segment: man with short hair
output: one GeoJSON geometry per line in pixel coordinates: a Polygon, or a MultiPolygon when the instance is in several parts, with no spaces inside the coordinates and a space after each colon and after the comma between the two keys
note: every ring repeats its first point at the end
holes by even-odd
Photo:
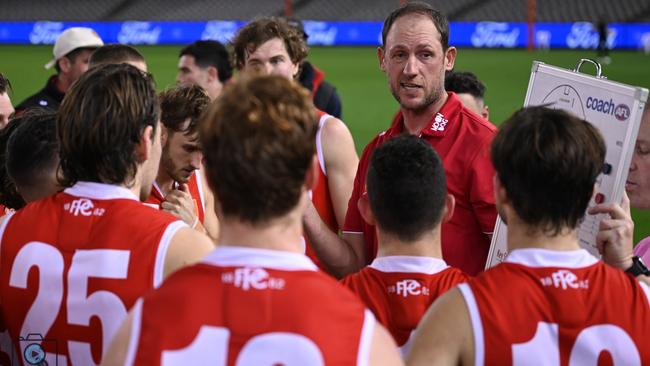
{"type": "Polygon", "coordinates": [[[52,195],[61,190],[57,177],[57,172],[59,164],[59,146],[56,128],[56,114],[48,111],[40,113],[27,113],[20,117],[22,121],[8,139],[6,150],[6,169],[9,176],[15,185],[17,193],[21,196],[25,203],[33,202],[52,195]]]}
{"type": "Polygon", "coordinates": [[[146,296],[134,308],[113,342],[106,365],[123,365],[128,354],[128,363],[149,365],[170,364],[227,364],[232,363],[270,365],[300,365],[401,364],[394,343],[374,317],[353,294],[319,270],[302,252],[302,213],[309,200],[308,193],[315,183],[317,172],[315,141],[317,126],[310,97],[305,89],[281,76],[265,76],[252,79],[244,78],[231,85],[213,105],[200,128],[200,139],[204,147],[208,180],[220,202],[217,208],[222,223],[219,247],[198,264],[178,272],[159,289],[146,296]],[[159,319],[175,319],[172,323],[159,319]]]}
{"type": "Polygon", "coordinates": [[[20,103],[15,109],[19,112],[34,107],[39,107],[46,108],[57,111],[66,93],[71,86],[82,74],[88,70],[88,64],[91,53],[97,48],[104,45],[103,41],[93,29],[84,27],[73,27],[67,29],[58,36],[53,49],[53,54],[54,58],[45,65],[46,70],[55,67],[57,74],[50,77],[47,82],[44,88],[20,103]]]}
{"type": "MultiPolygon", "coordinates": [[[[313,203],[325,226],[337,233],[342,226],[351,192],[358,159],[351,134],[342,121],[318,110],[319,131],[316,136],[317,155],[320,168],[318,182],[311,196],[313,203]]],[[[301,62],[306,58],[308,49],[301,35],[283,19],[274,17],[263,17],[252,21],[240,29],[233,41],[235,65],[240,71],[251,74],[270,74],[279,75],[294,81],[299,71],[301,62]]],[[[336,269],[331,266],[329,262],[318,255],[313,246],[308,242],[305,247],[307,255],[319,266],[330,273],[336,273],[336,269]]]]}
{"type": "Polygon", "coordinates": [[[199,40],[187,46],[180,51],[178,67],[177,82],[181,84],[187,83],[199,85],[207,92],[211,100],[215,100],[222,91],[223,87],[232,78],[232,68],[228,51],[222,43],[212,40],[199,40]]]}
{"type": "Polygon", "coordinates": [[[384,142],[403,133],[416,135],[432,145],[442,159],[447,179],[447,191],[455,197],[456,207],[451,220],[442,225],[442,255],[447,263],[473,276],[484,269],[497,214],[494,205],[492,178],[494,171],[489,159],[489,145],[496,131],[496,127],[467,109],[454,94],[444,91],[444,74],[453,68],[457,49],[448,45],[449,28],[446,17],[423,2],[409,2],[392,12],[385,21],[382,33],[382,45],[377,51],[380,68],[385,72],[392,94],[400,104],[400,111],[388,130],[382,132],[366,146],[359,164],[341,238],[326,229],[317,216],[308,211],[305,220],[306,232],[320,259],[330,264],[340,276],[356,272],[375,258],[377,249],[375,226],[365,223],[359,212],[358,201],[366,191],[366,172],[373,151],[384,142]]]}
{"type": "Polygon", "coordinates": [[[158,173],[146,203],[155,207],[166,211],[181,219],[187,224],[196,229],[209,235],[215,241],[218,234],[218,220],[214,212],[214,200],[212,192],[207,187],[202,170],[203,151],[198,140],[198,129],[200,119],[210,104],[210,99],[203,89],[196,85],[179,85],[171,88],[161,93],[160,97],[162,130],[161,141],[163,147],[158,173]]]}
{"type": "Polygon", "coordinates": [[[489,120],[489,108],[485,103],[484,99],[486,88],[484,84],[478,79],[474,73],[467,71],[452,71],[445,76],[445,90],[448,92],[454,92],[456,95],[467,108],[483,117],[485,120],[489,120]]]}
{"type": "Polygon", "coordinates": [[[109,44],[100,47],[92,52],[89,61],[89,69],[99,65],[106,64],[127,63],[147,73],[147,65],[143,55],[136,49],[128,45],[120,44],[109,44]]]}
{"type": "Polygon", "coordinates": [[[5,76],[0,72],[0,130],[6,127],[9,121],[9,118],[13,115],[15,111],[8,93],[11,89],[11,85],[8,79],[4,77],[5,76]]]}
{"type": "Polygon", "coordinates": [[[372,156],[367,177],[367,193],[359,201],[360,212],[367,222],[377,226],[378,254],[371,264],[360,271],[343,279],[342,283],[356,293],[373,312],[380,322],[388,329],[403,353],[408,349],[410,337],[429,305],[445,292],[460,283],[466,281],[468,277],[457,269],[448,266],[442,258],[440,235],[441,223],[449,220],[453,214],[454,198],[446,192],[444,169],[441,160],[429,144],[413,135],[402,135],[388,141],[375,150],[372,156]]]}
{"type": "MultiPolygon", "coordinates": [[[[182,266],[197,261],[214,248],[211,241],[172,216],[146,206],[140,202],[148,196],[157,171],[161,151],[158,101],[151,76],[127,64],[99,66],[84,74],[70,89],[57,114],[57,133],[59,138],[61,181],[64,191],[33,203],[0,219],[0,293],[1,315],[13,340],[33,334],[57,341],[41,343],[46,364],[98,364],[106,354],[109,343],[136,299],[161,284],[163,279],[182,266]]],[[[29,342],[19,342],[18,354],[37,357],[35,348],[27,349],[29,342]]]]}
{"type": "Polygon", "coordinates": [[[558,365],[595,365],[606,361],[618,365],[640,365],[650,363],[650,350],[647,346],[647,330],[650,326],[650,271],[632,255],[632,227],[626,199],[622,208],[612,204],[603,204],[589,210],[590,214],[607,213],[612,218],[601,221],[597,244],[605,262],[599,260],[580,247],[578,237],[579,225],[596,188],[596,180],[605,162],[605,142],[595,126],[564,111],[540,107],[520,109],[502,125],[492,145],[492,160],[497,173],[494,179],[496,203],[500,215],[508,225],[508,256],[505,261],[443,295],[428,311],[416,332],[407,360],[410,365],[516,365],[531,364],[558,365]]]}

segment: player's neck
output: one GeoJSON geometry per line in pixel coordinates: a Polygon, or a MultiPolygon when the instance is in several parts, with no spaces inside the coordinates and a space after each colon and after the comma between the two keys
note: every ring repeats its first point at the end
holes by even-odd
{"type": "Polygon", "coordinates": [[[406,242],[393,235],[386,233],[377,228],[378,246],[377,257],[398,256],[417,256],[438,258],[442,259],[441,243],[440,238],[440,232],[439,228],[423,235],[415,241],[406,242]]]}
{"type": "Polygon", "coordinates": [[[174,179],[165,172],[164,169],[160,169],[156,178],[155,183],[160,190],[164,197],[174,188],[174,183],[175,183],[174,179]]]}
{"type": "Polygon", "coordinates": [[[577,250],[581,248],[578,241],[578,229],[569,230],[565,229],[558,234],[552,236],[541,230],[533,228],[520,222],[513,222],[508,224],[507,243],[508,241],[508,252],[515,249],[534,248],[564,251],[577,250]]]}
{"type": "Polygon", "coordinates": [[[238,218],[234,217],[222,217],[220,223],[219,246],[234,246],[285,251],[291,252],[304,253],[304,248],[302,236],[302,227],[301,214],[294,210],[287,215],[262,224],[252,225],[251,223],[242,221],[238,218]]]}
{"type": "Polygon", "coordinates": [[[66,93],[67,91],[70,87],[72,83],[68,78],[67,76],[61,73],[62,74],[58,74],[57,78],[55,80],[55,85],[58,90],[62,93],[66,93]]]}
{"type": "Polygon", "coordinates": [[[444,92],[439,100],[431,104],[426,109],[418,110],[406,109],[402,108],[401,110],[404,120],[404,130],[410,134],[419,135],[422,130],[430,124],[435,114],[440,110],[447,100],[448,96],[446,92],[444,92]]]}

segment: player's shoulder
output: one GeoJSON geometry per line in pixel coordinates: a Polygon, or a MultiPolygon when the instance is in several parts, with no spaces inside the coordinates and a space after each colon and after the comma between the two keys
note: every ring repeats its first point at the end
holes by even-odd
{"type": "Polygon", "coordinates": [[[221,283],[220,272],[219,268],[202,262],[200,262],[179,269],[167,277],[161,286],[155,291],[147,295],[146,299],[148,303],[165,304],[176,304],[175,308],[185,307],[186,303],[190,305],[195,301],[199,301],[209,293],[211,289],[215,289],[215,284],[221,283]]]}
{"type": "Polygon", "coordinates": [[[25,207],[11,213],[13,214],[2,216],[7,219],[11,218],[10,222],[18,222],[24,220],[28,222],[35,220],[44,225],[48,221],[55,219],[60,211],[59,207],[63,204],[61,195],[64,193],[57,193],[57,194],[44,198],[40,200],[28,203],[25,207]]]}
{"type": "Polygon", "coordinates": [[[349,288],[355,288],[361,285],[361,284],[369,282],[373,278],[377,275],[373,272],[379,272],[369,267],[371,266],[367,266],[354,273],[348,275],[339,281],[339,282],[349,288]]]}
{"type": "Polygon", "coordinates": [[[477,134],[483,136],[492,136],[496,134],[498,130],[494,124],[471,110],[463,105],[459,102],[460,106],[458,111],[457,118],[464,126],[472,131],[477,134]]]}
{"type": "Polygon", "coordinates": [[[455,267],[450,266],[435,274],[440,278],[444,278],[445,280],[458,283],[467,282],[472,277],[467,274],[461,270],[455,267]]]}
{"type": "Polygon", "coordinates": [[[298,285],[298,291],[302,294],[304,299],[311,298],[310,301],[314,301],[324,306],[337,308],[343,306],[353,309],[356,308],[360,310],[365,307],[349,286],[320,271],[306,271],[306,273],[300,274],[296,273],[293,279],[295,285],[298,285]],[[325,294],[329,295],[323,296],[325,294]]]}
{"type": "Polygon", "coordinates": [[[117,200],[111,208],[113,209],[115,214],[119,214],[120,216],[127,215],[132,215],[133,221],[142,219],[149,224],[152,223],[168,223],[179,220],[172,215],[164,211],[162,211],[147,204],[136,200],[117,200]]]}

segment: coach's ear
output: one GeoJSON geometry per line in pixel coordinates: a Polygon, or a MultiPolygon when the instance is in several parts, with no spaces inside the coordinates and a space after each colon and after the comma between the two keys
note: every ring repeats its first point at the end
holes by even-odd
{"type": "Polygon", "coordinates": [[[379,63],[380,69],[385,72],[386,71],[385,62],[385,50],[381,46],[377,48],[377,55],[379,63]]]}
{"type": "Polygon", "coordinates": [[[136,148],[136,153],[137,161],[140,163],[144,162],[150,158],[153,147],[154,141],[154,135],[153,126],[146,126],[141,135],[140,140],[136,148]]]}
{"type": "Polygon", "coordinates": [[[457,53],[457,49],[455,47],[451,46],[445,51],[445,70],[448,71],[452,71],[454,67],[457,53]]]}
{"type": "Polygon", "coordinates": [[[370,205],[368,197],[367,192],[364,192],[359,199],[357,203],[358,208],[361,215],[364,220],[370,225],[375,225],[376,221],[370,205]]]}

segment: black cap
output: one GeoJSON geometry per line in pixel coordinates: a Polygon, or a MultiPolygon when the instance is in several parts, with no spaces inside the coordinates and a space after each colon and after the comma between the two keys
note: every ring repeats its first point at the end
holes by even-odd
{"type": "Polygon", "coordinates": [[[296,18],[286,18],[288,25],[295,29],[302,35],[304,40],[307,41],[308,37],[308,36],[304,29],[304,26],[301,20],[296,18]]]}

